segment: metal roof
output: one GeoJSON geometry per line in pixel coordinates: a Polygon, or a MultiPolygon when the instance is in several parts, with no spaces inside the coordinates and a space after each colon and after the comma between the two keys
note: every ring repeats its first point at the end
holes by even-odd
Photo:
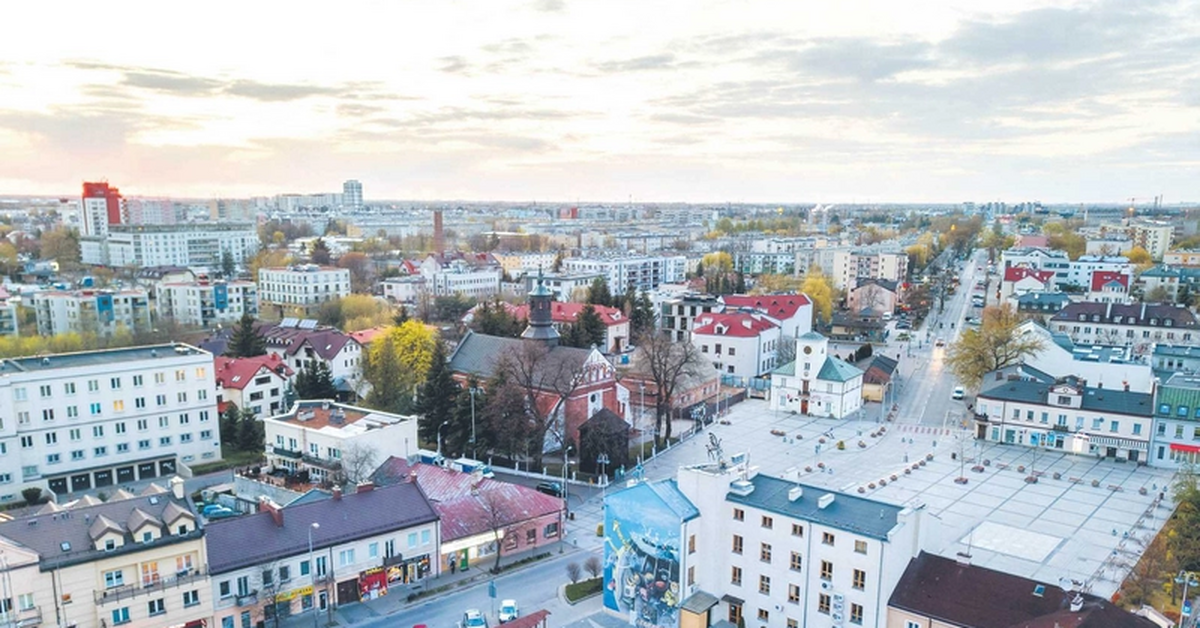
{"type": "Polygon", "coordinates": [[[899,513],[903,510],[901,506],[769,476],[759,474],[748,480],[755,487],[747,496],[731,492],[726,494],[726,501],[747,506],[881,540],[887,540],[888,533],[897,525],[899,513]],[[818,500],[825,495],[834,495],[833,501],[824,508],[819,507],[818,500]],[[802,496],[794,500],[789,499],[789,492],[796,487],[802,488],[802,496]]]}

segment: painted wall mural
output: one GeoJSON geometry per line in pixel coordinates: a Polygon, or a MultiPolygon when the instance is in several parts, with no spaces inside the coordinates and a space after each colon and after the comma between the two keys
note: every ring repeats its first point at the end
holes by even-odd
{"type": "Polygon", "coordinates": [[[664,504],[648,485],[641,484],[607,496],[605,524],[604,607],[628,617],[629,623],[640,628],[677,628],[679,621],[678,607],[681,603],[679,550],[681,546],[681,522],[678,515],[664,504]]]}

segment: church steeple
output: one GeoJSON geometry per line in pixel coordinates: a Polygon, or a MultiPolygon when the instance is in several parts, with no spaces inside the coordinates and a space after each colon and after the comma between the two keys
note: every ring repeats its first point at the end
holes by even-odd
{"type": "Polygon", "coordinates": [[[545,286],[541,268],[540,267],[535,288],[528,294],[529,302],[529,314],[528,325],[521,337],[525,339],[545,342],[550,347],[558,346],[559,334],[553,326],[551,306],[554,294],[545,286]]]}

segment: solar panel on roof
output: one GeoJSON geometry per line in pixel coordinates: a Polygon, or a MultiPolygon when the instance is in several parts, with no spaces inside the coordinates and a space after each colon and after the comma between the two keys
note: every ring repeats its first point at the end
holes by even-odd
{"type": "Polygon", "coordinates": [[[284,318],[279,324],[280,327],[295,327],[299,324],[299,319],[290,317],[288,318],[284,318]]]}
{"type": "Polygon", "coordinates": [[[298,328],[303,329],[315,329],[318,324],[318,320],[308,319],[303,320],[299,321],[298,328]]]}

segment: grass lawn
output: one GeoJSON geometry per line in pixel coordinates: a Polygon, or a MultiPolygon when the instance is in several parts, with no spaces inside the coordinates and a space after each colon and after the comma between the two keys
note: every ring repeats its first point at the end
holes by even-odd
{"type": "Polygon", "coordinates": [[[585,580],[566,585],[565,594],[568,602],[575,602],[590,596],[598,594],[602,591],[603,582],[601,577],[585,580]]]}
{"type": "Polygon", "coordinates": [[[223,444],[221,448],[222,452],[222,460],[215,462],[192,466],[193,475],[199,475],[256,464],[263,459],[263,451],[240,451],[234,450],[223,444]]]}

